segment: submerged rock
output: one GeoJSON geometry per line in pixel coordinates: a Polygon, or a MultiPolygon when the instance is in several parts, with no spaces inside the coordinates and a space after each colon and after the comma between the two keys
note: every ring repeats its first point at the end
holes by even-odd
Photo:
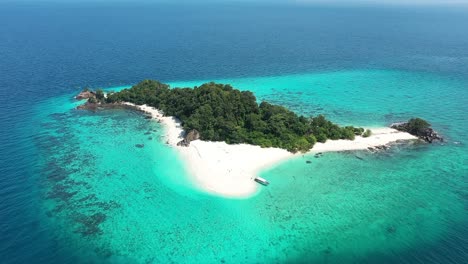
{"type": "Polygon", "coordinates": [[[386,229],[387,233],[392,234],[396,232],[396,227],[392,226],[388,226],[386,229]]]}
{"type": "Polygon", "coordinates": [[[77,109],[82,110],[89,110],[94,111],[98,110],[99,104],[95,103],[85,102],[87,103],[77,106],[77,109]]]}
{"type": "Polygon", "coordinates": [[[378,145],[380,146],[375,146],[375,149],[380,150],[386,150],[390,148],[389,146],[385,145],[378,145]]]}
{"type": "Polygon", "coordinates": [[[360,160],[364,160],[365,159],[357,155],[355,155],[356,158],[360,160]]]}
{"type": "Polygon", "coordinates": [[[144,144],[136,144],[135,147],[139,148],[143,148],[144,146],[144,144]]]}
{"type": "Polygon", "coordinates": [[[371,152],[373,153],[381,151],[389,150],[391,148],[390,145],[379,145],[372,147],[368,147],[367,149],[371,152]]]}
{"type": "Polygon", "coordinates": [[[77,213],[74,217],[75,222],[79,224],[79,226],[76,230],[77,233],[79,233],[84,236],[94,235],[98,234],[102,234],[102,229],[101,231],[100,224],[102,223],[106,220],[107,216],[100,212],[99,213],[95,213],[91,215],[87,215],[79,213],[77,213]]]}

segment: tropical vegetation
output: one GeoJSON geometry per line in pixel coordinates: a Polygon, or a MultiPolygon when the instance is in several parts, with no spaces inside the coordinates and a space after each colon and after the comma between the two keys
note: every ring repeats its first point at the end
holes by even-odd
{"type": "Polygon", "coordinates": [[[102,91],[96,91],[96,101],[104,103],[128,102],[140,105],[146,104],[161,110],[168,116],[174,116],[180,119],[186,132],[194,129],[200,132],[201,140],[216,141],[224,141],[230,144],[245,143],[267,147],[278,147],[293,152],[299,151],[304,152],[312,148],[316,142],[324,142],[328,139],[346,139],[353,140],[356,135],[364,134],[364,129],[350,126],[341,127],[329,121],[322,115],[311,117],[306,117],[295,113],[282,106],[271,104],[265,101],[258,103],[256,98],[252,92],[235,89],[229,85],[213,83],[208,83],[192,88],[171,88],[167,85],[153,80],[145,80],[130,88],[103,96],[102,91]]]}

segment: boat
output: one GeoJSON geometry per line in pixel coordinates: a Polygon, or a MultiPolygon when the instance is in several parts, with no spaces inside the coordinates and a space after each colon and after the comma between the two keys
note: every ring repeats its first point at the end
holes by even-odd
{"type": "Polygon", "coordinates": [[[256,177],[254,180],[259,183],[265,186],[269,185],[269,182],[265,179],[261,177],[256,177]]]}

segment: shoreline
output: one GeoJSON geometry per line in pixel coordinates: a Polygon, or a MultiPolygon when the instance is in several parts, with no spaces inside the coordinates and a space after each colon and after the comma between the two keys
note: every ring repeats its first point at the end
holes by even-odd
{"type": "Polygon", "coordinates": [[[247,198],[257,194],[259,185],[253,180],[258,174],[262,170],[289,159],[308,154],[323,152],[335,152],[355,150],[366,150],[399,141],[415,140],[418,138],[408,133],[385,127],[377,128],[371,128],[372,136],[365,138],[356,135],[355,140],[328,140],[324,143],[316,143],[312,149],[306,153],[291,153],[286,150],[278,148],[267,148],[246,144],[229,145],[224,142],[213,142],[198,140],[192,141],[188,147],[177,146],[177,143],[183,139],[184,132],[180,120],[174,117],[165,117],[161,111],[146,105],[136,105],[129,103],[124,104],[132,106],[146,113],[151,114],[152,118],[163,124],[165,129],[165,139],[167,144],[175,148],[183,159],[193,184],[201,191],[211,194],[231,198],[247,198]]]}

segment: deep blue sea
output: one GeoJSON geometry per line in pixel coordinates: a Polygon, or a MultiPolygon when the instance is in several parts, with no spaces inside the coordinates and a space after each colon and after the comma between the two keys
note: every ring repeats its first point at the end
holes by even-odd
{"type": "Polygon", "coordinates": [[[468,263],[468,8],[442,7],[355,6],[236,4],[120,4],[0,3],[0,263],[468,263]],[[144,79],[156,79],[177,86],[194,86],[211,80],[232,83],[236,88],[253,90],[259,99],[282,104],[301,114],[323,114],[336,123],[369,126],[380,126],[418,116],[426,119],[448,139],[444,144],[399,146],[380,154],[361,152],[327,154],[308,165],[301,159],[292,160],[262,172],[274,184],[250,199],[230,200],[199,193],[187,184],[183,161],[161,141],[161,127],[137,113],[123,110],[92,113],[74,110],[77,103],[72,97],[84,87],[118,89],[130,86],[144,79]],[[134,147],[141,143],[146,144],[142,150],[134,147]]]}

